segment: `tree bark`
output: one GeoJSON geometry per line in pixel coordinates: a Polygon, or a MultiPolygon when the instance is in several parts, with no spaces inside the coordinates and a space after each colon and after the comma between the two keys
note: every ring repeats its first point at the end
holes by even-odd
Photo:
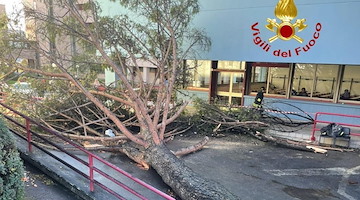
{"type": "Polygon", "coordinates": [[[210,200],[236,200],[240,198],[238,198],[217,182],[208,180],[202,177],[187,166],[186,166],[184,162],[176,157],[163,143],[159,145],[154,145],[147,149],[147,153],[145,159],[157,172],[163,179],[163,181],[167,184],[179,195],[181,199],[186,200],[201,200],[205,199],[210,200]]]}

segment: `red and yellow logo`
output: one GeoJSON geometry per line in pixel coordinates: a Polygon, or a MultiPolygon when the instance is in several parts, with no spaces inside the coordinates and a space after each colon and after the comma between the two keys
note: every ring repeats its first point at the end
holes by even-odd
{"type": "MultiPolygon", "coordinates": [[[[297,8],[295,4],[294,0],[279,0],[275,8],[275,16],[280,20],[278,23],[276,19],[267,18],[267,25],[266,23],[265,28],[277,34],[265,40],[261,37],[261,28],[258,28],[259,22],[254,23],[251,27],[251,29],[253,32],[253,40],[254,44],[261,48],[264,52],[272,52],[273,55],[279,57],[289,57],[298,56],[311,50],[312,46],[313,48],[320,37],[320,32],[322,28],[321,23],[316,23],[312,37],[306,42],[303,41],[305,40],[296,34],[304,30],[309,26],[305,24],[306,20],[305,18],[293,20],[297,17],[297,8]],[[288,41],[293,39],[300,43],[306,43],[301,46],[297,46],[292,49],[285,49],[277,48],[274,50],[275,43],[272,45],[269,44],[273,42],[279,39],[288,41]],[[296,22],[291,22],[294,20],[296,22]]],[[[306,31],[309,37],[312,34],[306,31]]]]}
{"type": "Polygon", "coordinates": [[[302,44],[303,40],[303,39],[296,35],[295,33],[303,30],[308,26],[304,24],[306,20],[304,19],[297,19],[295,23],[291,23],[291,22],[297,15],[297,9],[295,4],[293,0],[280,0],[275,8],[275,16],[282,21],[281,22],[280,24],[276,22],[276,19],[272,19],[268,18],[267,21],[269,24],[265,26],[269,30],[275,32],[276,30],[276,35],[268,39],[270,43],[274,41],[279,38],[283,40],[289,40],[294,39],[302,44]]]}

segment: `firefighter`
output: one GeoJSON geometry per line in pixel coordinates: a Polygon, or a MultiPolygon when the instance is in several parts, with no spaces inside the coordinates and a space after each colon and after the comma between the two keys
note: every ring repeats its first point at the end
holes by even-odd
{"type": "Polygon", "coordinates": [[[264,96],[265,88],[263,87],[261,87],[256,96],[254,101],[253,106],[255,108],[262,108],[262,105],[264,96]]]}

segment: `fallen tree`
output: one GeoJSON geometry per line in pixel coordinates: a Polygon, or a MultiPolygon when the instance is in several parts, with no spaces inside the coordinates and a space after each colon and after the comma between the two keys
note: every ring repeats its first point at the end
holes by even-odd
{"type": "Polygon", "coordinates": [[[300,130],[306,126],[313,124],[313,120],[311,116],[291,104],[293,111],[283,111],[271,108],[271,103],[283,103],[278,101],[274,102],[268,102],[263,108],[259,109],[251,107],[236,107],[220,105],[210,104],[198,99],[195,104],[197,111],[191,120],[195,122],[194,126],[199,128],[198,132],[209,133],[213,136],[215,136],[219,134],[224,135],[224,133],[233,134],[247,134],[259,140],[283,147],[298,150],[326,154],[329,150],[334,151],[349,152],[354,151],[353,149],[334,147],[320,146],[312,141],[297,141],[290,139],[280,137],[275,134],[269,134],[269,130],[280,132],[294,132],[300,130]],[[298,118],[294,121],[294,116],[298,118]]]}
{"type": "MultiPolygon", "coordinates": [[[[100,129],[104,126],[114,132],[114,140],[122,140],[125,136],[127,143],[118,142],[120,150],[139,163],[153,167],[170,187],[183,199],[239,199],[225,188],[215,182],[203,179],[188,167],[165,146],[166,136],[174,135],[176,131],[167,128],[183,111],[189,102],[175,102],[173,94],[180,76],[187,69],[183,64],[184,56],[192,52],[196,46],[205,49],[209,47],[210,41],[201,30],[192,29],[189,25],[193,16],[200,10],[197,0],[151,0],[117,1],[119,8],[131,13],[130,15],[105,16],[100,10],[96,2],[91,0],[87,2],[67,0],[38,2],[37,7],[26,7],[26,16],[28,21],[33,22],[33,38],[38,38],[37,42],[32,42],[31,46],[45,61],[36,66],[15,62],[20,55],[15,53],[6,42],[1,47],[2,52],[1,64],[22,71],[21,76],[39,89],[13,98],[14,108],[30,109],[27,113],[37,118],[47,126],[79,138],[93,136],[104,137],[105,133],[100,129]],[[118,78],[115,88],[96,81],[96,75],[104,66],[114,72],[118,78]],[[142,62],[146,62],[156,67],[155,78],[146,82],[141,75],[142,62]],[[68,49],[75,46],[82,47],[73,55],[68,49]],[[61,104],[54,104],[47,100],[57,101],[61,104]],[[54,105],[68,105],[60,107],[54,105]]],[[[20,41],[27,42],[27,38],[22,37],[20,41]]],[[[9,34],[2,39],[9,39],[9,34]]]]}

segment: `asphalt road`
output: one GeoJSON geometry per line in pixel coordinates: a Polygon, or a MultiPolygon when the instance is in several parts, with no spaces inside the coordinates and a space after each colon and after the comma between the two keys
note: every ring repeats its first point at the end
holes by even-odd
{"type": "MultiPolygon", "coordinates": [[[[360,199],[360,156],[359,152],[344,152],[330,151],[327,155],[295,150],[279,147],[253,140],[243,141],[242,137],[234,140],[224,139],[212,139],[208,145],[199,152],[188,155],[183,158],[188,165],[204,177],[217,181],[226,187],[242,200],[280,200],[284,199],[289,200],[336,200],[341,199],[356,200],[360,199]]],[[[174,149],[193,144],[197,142],[192,139],[182,138],[184,139],[172,141],[169,146],[174,149]]]]}

